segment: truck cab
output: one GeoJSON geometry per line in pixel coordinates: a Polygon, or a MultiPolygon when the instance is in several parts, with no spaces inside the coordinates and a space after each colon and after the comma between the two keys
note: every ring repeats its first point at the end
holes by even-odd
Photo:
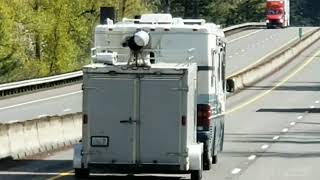
{"type": "Polygon", "coordinates": [[[290,13],[289,15],[290,9],[290,1],[288,0],[267,0],[266,20],[266,24],[268,29],[271,28],[279,27],[282,28],[286,27],[290,25],[290,13]]]}

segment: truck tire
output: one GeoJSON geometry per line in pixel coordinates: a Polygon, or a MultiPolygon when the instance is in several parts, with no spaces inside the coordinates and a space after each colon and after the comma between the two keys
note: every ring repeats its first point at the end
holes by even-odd
{"type": "Polygon", "coordinates": [[[203,159],[203,170],[211,170],[212,166],[211,160],[210,155],[211,157],[211,153],[206,154],[208,155],[202,155],[204,156],[203,159]]]}
{"type": "Polygon", "coordinates": [[[202,178],[202,170],[193,170],[195,171],[191,171],[191,180],[201,180],[202,178]]]}
{"type": "Polygon", "coordinates": [[[209,143],[210,141],[208,140],[206,141],[205,141],[203,145],[204,153],[202,154],[203,166],[203,170],[211,170],[212,166],[211,162],[212,160],[211,161],[212,152],[211,154],[212,149],[208,148],[210,147],[209,143]]]}
{"type": "Polygon", "coordinates": [[[90,173],[89,169],[77,169],[79,168],[75,169],[75,177],[78,178],[88,178],[90,173]]]}
{"type": "Polygon", "coordinates": [[[217,162],[218,157],[217,159],[218,152],[217,139],[217,132],[216,132],[217,130],[215,126],[214,130],[214,134],[212,148],[212,164],[216,164],[217,162]]]}
{"type": "Polygon", "coordinates": [[[212,158],[212,164],[217,164],[218,162],[218,155],[213,155],[212,158]]]}

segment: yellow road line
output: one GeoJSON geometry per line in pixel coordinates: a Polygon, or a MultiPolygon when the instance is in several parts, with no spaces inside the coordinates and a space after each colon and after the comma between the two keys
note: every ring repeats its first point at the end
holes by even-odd
{"type": "Polygon", "coordinates": [[[320,54],[320,50],[319,50],[311,57],[301,66],[278,83],[272,88],[263,93],[262,93],[250,100],[241,104],[230,110],[225,113],[228,114],[229,114],[239,110],[252,103],[255,102],[263,97],[267,95],[277,88],[281,86],[285,83],[291,78],[301,71],[302,70],[309,64],[315,60],[320,54]]]}
{"type": "MultiPolygon", "coordinates": [[[[259,59],[251,64],[250,64],[247,66],[243,68],[228,76],[227,79],[246,70],[252,67],[257,64],[263,60],[267,57],[275,53],[281,49],[285,47],[291,43],[299,39],[299,37],[297,37],[295,38],[283,45],[277,49],[275,49],[275,50],[268,53],[264,56],[259,59]]],[[[313,27],[312,29],[305,33],[306,34],[307,34],[313,30],[314,30],[313,27]]]]}
{"type": "Polygon", "coordinates": [[[59,175],[46,179],[49,180],[56,180],[60,178],[65,176],[69,176],[73,175],[73,170],[71,170],[69,171],[60,173],[59,175]]]}

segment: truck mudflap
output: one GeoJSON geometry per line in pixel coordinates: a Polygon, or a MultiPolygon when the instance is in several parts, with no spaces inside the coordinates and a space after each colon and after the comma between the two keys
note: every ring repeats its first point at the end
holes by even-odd
{"type": "Polygon", "coordinates": [[[188,146],[189,160],[189,170],[202,170],[202,161],[203,147],[203,143],[199,143],[197,144],[188,146]]]}
{"type": "Polygon", "coordinates": [[[81,153],[83,148],[83,145],[81,144],[75,144],[74,147],[73,165],[74,170],[75,169],[82,168],[84,167],[81,167],[82,163],[82,157],[81,153]]]}

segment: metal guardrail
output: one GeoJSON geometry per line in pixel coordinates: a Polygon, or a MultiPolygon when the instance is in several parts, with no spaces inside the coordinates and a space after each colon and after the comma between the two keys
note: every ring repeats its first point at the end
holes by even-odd
{"type": "Polygon", "coordinates": [[[249,29],[262,28],[266,27],[266,23],[264,22],[251,22],[249,23],[245,23],[241,24],[228,27],[223,29],[224,32],[226,36],[228,36],[239,32],[245,30],[249,29]]]}
{"type": "Polygon", "coordinates": [[[10,96],[18,94],[36,91],[42,89],[48,88],[56,86],[60,86],[66,84],[68,84],[82,80],[82,75],[83,75],[82,71],[78,71],[76,72],[68,73],[59,75],[42,78],[33,79],[29,80],[21,81],[10,83],[0,85],[0,98],[3,97],[10,96]]]}
{"type": "MultiPolygon", "coordinates": [[[[0,98],[21,94],[40,90],[41,89],[49,88],[63,85],[81,81],[82,79],[82,71],[79,71],[75,72],[59,75],[49,77],[33,79],[29,80],[22,81],[10,83],[0,85],[0,98]]],[[[226,36],[248,29],[260,28],[265,26],[265,23],[243,23],[245,24],[241,24],[228,27],[223,29],[224,33],[225,31],[226,36]]]]}

